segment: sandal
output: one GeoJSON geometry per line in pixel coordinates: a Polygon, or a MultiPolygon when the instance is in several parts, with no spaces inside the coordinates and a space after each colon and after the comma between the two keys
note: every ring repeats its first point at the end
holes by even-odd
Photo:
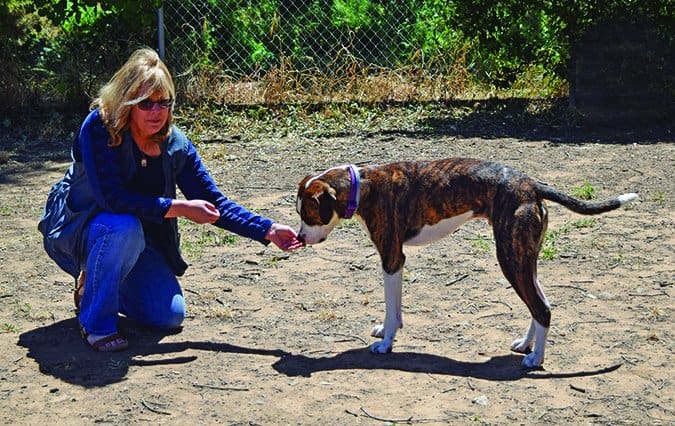
{"type": "Polygon", "coordinates": [[[128,341],[118,333],[114,333],[114,334],[107,336],[93,342],[89,342],[88,338],[85,338],[90,347],[97,351],[102,352],[115,352],[122,351],[127,349],[129,345],[128,341]]]}
{"type": "Polygon", "coordinates": [[[73,293],[75,308],[79,312],[81,300],[83,296],[84,291],[85,277],[85,271],[81,271],[75,283],[75,287],[73,293]]]}
{"type": "Polygon", "coordinates": [[[88,335],[81,326],[81,332],[82,336],[90,347],[95,350],[99,352],[116,352],[125,350],[129,347],[129,343],[124,337],[117,333],[112,334],[101,338],[91,343],[88,338],[89,334],[88,335]]]}

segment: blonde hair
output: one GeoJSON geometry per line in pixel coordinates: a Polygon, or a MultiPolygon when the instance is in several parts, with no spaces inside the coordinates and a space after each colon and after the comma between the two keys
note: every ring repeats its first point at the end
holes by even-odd
{"type": "MultiPolygon", "coordinates": [[[[130,114],[131,108],[139,102],[157,94],[163,98],[175,100],[175,89],[171,75],[166,66],[155,51],[149,48],[143,48],[135,51],[126,62],[100,90],[98,97],[94,99],[90,105],[91,109],[99,108],[101,116],[111,137],[109,146],[114,147],[121,145],[123,132],[129,128],[130,114]]],[[[164,127],[153,136],[155,142],[160,143],[170,135],[173,118],[173,105],[169,111],[168,117],[164,127]]]]}

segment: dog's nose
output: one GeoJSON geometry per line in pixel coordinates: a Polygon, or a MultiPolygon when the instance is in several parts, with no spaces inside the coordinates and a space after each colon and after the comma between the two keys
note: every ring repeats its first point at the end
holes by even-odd
{"type": "Polygon", "coordinates": [[[298,235],[297,237],[298,241],[299,241],[304,244],[305,243],[305,239],[304,235],[298,235]]]}

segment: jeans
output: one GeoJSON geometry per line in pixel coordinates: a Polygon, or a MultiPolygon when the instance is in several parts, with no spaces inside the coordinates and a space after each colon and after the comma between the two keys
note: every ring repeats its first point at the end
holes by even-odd
{"type": "Polygon", "coordinates": [[[85,288],[80,308],[79,321],[86,334],[109,335],[117,332],[118,315],[122,314],[134,321],[148,326],[160,328],[178,328],[186,316],[185,302],[179,282],[160,252],[145,238],[140,220],[133,215],[102,212],[92,219],[85,235],[85,288]]]}

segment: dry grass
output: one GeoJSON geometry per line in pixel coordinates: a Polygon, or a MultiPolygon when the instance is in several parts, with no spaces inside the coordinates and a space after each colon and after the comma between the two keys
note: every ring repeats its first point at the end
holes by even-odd
{"type": "Polygon", "coordinates": [[[409,62],[417,64],[392,68],[381,67],[366,63],[348,54],[338,57],[325,69],[295,69],[289,60],[282,60],[279,65],[267,71],[258,70],[249,75],[233,75],[218,65],[191,69],[176,79],[185,98],[189,104],[252,105],[313,104],[358,102],[368,104],[447,101],[446,100],[523,96],[534,98],[565,95],[566,84],[557,78],[546,77],[543,70],[536,68],[529,69],[516,82],[512,89],[499,89],[476,82],[472,77],[464,60],[464,55],[460,52],[449,58],[437,58],[430,60],[419,58],[409,62]]]}

